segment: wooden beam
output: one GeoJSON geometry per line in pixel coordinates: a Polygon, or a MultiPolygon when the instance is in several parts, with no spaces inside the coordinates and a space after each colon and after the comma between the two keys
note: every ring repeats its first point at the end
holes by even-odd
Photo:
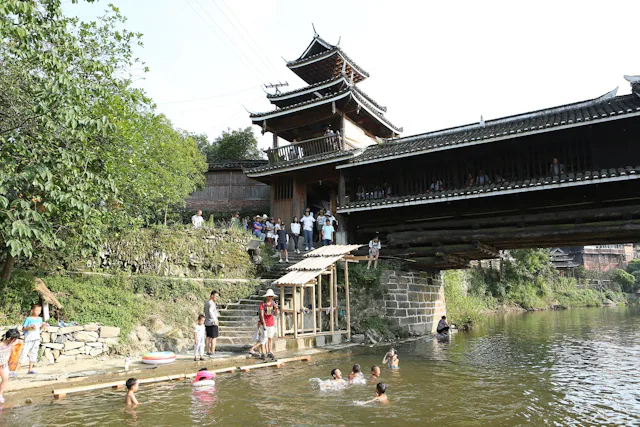
{"type": "Polygon", "coordinates": [[[318,330],[321,334],[322,330],[322,303],[321,299],[322,291],[322,275],[318,275],[317,280],[317,286],[318,290],[317,299],[317,306],[318,310],[317,314],[318,330]]]}
{"type": "Polygon", "coordinates": [[[333,269],[331,269],[329,277],[329,291],[330,289],[329,297],[329,301],[330,315],[329,319],[330,323],[330,332],[334,333],[334,309],[335,301],[333,281],[333,269]]]}
{"type": "Polygon", "coordinates": [[[347,338],[350,342],[351,337],[350,314],[350,297],[349,282],[348,265],[348,261],[344,261],[344,278],[345,284],[346,306],[346,312],[347,334],[347,338]]]}
{"type": "MultiPolygon", "coordinates": [[[[316,286],[311,287],[312,296],[311,294],[312,306],[312,323],[313,333],[315,334],[317,331],[317,314],[316,310],[317,306],[316,301],[316,286]]],[[[316,281],[318,280],[317,278],[316,281]]]]}
{"type": "Polygon", "coordinates": [[[280,327],[280,335],[279,335],[281,338],[285,336],[285,320],[284,311],[282,311],[284,308],[285,299],[285,295],[284,286],[280,286],[280,308],[282,312],[280,316],[279,315],[280,327]]]}

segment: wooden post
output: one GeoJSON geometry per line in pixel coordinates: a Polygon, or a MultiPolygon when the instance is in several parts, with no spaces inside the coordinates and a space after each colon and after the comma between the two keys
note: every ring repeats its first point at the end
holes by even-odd
{"type": "Polygon", "coordinates": [[[334,316],[335,327],[337,328],[338,326],[339,314],[339,308],[338,287],[338,280],[337,267],[337,263],[333,265],[334,272],[333,276],[334,280],[334,300],[335,310],[336,312],[334,316]]]}
{"type": "Polygon", "coordinates": [[[272,146],[274,149],[278,147],[278,138],[276,133],[274,133],[272,134],[273,138],[273,142],[272,146]]]}
{"type": "MultiPolygon", "coordinates": [[[[285,335],[285,331],[286,325],[285,318],[285,314],[282,310],[280,313],[280,333],[279,335],[282,339],[285,335]]],[[[285,297],[284,285],[280,285],[280,307],[281,311],[284,307],[285,297]]]]}
{"type": "Polygon", "coordinates": [[[318,310],[316,314],[317,316],[318,327],[320,334],[322,331],[322,297],[321,299],[322,293],[322,274],[320,274],[317,278],[317,288],[318,286],[317,293],[317,308],[318,310]]]}
{"type": "Polygon", "coordinates": [[[344,260],[344,277],[345,285],[346,307],[347,338],[350,342],[351,337],[350,316],[350,299],[349,288],[348,265],[348,261],[344,260]]]}
{"type": "Polygon", "coordinates": [[[334,291],[334,286],[333,281],[334,273],[333,268],[331,268],[329,276],[329,300],[330,318],[329,316],[330,324],[330,332],[333,333],[334,331],[334,302],[335,298],[334,291]]]}
{"type": "Polygon", "coordinates": [[[300,305],[301,315],[300,313],[301,319],[301,330],[303,334],[305,333],[304,318],[304,297],[306,285],[302,286],[301,285],[300,300],[300,305]]]}
{"type": "Polygon", "coordinates": [[[294,338],[297,338],[298,332],[298,321],[297,314],[296,293],[296,287],[294,284],[292,287],[292,292],[293,316],[293,320],[294,338]]]}
{"type": "Polygon", "coordinates": [[[316,287],[315,284],[312,288],[312,298],[311,296],[312,304],[312,322],[313,334],[317,334],[317,318],[316,307],[317,309],[316,300],[316,287]]]}
{"type": "Polygon", "coordinates": [[[49,304],[45,302],[43,302],[42,305],[42,311],[44,323],[48,321],[50,317],[49,308],[49,304]]]}

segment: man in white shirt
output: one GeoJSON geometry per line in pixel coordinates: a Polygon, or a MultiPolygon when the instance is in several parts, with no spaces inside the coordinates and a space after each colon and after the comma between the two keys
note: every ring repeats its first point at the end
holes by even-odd
{"type": "Polygon", "coordinates": [[[300,220],[303,225],[303,233],[305,241],[305,250],[308,251],[309,249],[314,250],[313,243],[313,227],[316,220],[311,216],[309,211],[307,210],[304,215],[300,220]]]}
{"type": "Polygon", "coordinates": [[[334,228],[331,224],[331,220],[327,217],[325,224],[323,227],[322,232],[323,246],[329,245],[333,244],[333,234],[335,230],[334,228]]]}
{"type": "Polygon", "coordinates": [[[202,216],[202,211],[198,210],[196,214],[191,218],[193,228],[196,229],[202,228],[202,223],[203,225],[204,220],[202,216]]]}
{"type": "Polygon", "coordinates": [[[214,290],[210,295],[210,299],[205,303],[204,308],[206,341],[205,346],[206,352],[209,357],[215,354],[216,342],[218,335],[219,337],[218,318],[219,314],[216,303],[218,296],[218,292],[214,290]]]}

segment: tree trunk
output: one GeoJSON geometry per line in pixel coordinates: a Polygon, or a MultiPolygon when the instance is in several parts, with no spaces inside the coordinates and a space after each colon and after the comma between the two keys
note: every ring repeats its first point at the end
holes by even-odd
{"type": "Polygon", "coordinates": [[[4,263],[1,280],[4,286],[4,290],[6,291],[11,275],[15,262],[15,257],[8,252],[7,251],[6,259],[4,263]]]}

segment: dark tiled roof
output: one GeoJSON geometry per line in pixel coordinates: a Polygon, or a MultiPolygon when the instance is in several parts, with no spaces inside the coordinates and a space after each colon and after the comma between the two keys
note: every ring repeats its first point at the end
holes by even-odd
{"type": "Polygon", "coordinates": [[[334,159],[337,161],[345,159],[353,156],[356,150],[351,150],[349,151],[338,151],[320,154],[287,161],[283,161],[254,168],[245,168],[244,171],[247,175],[272,171],[276,172],[279,170],[296,166],[304,165],[334,159]]]}
{"type": "Polygon", "coordinates": [[[350,64],[352,68],[363,76],[368,77],[371,75],[367,72],[352,60],[341,48],[337,46],[333,46],[332,48],[326,51],[321,52],[317,54],[306,57],[305,58],[287,62],[287,66],[290,68],[296,66],[301,65],[319,58],[326,57],[330,57],[331,55],[338,54],[342,56],[346,62],[350,64]]]}
{"type": "Polygon", "coordinates": [[[234,169],[241,170],[245,168],[253,168],[257,167],[262,166],[269,162],[266,160],[240,160],[238,161],[216,162],[208,164],[208,171],[225,170],[234,169]]]}
{"type": "Polygon", "coordinates": [[[269,115],[282,112],[306,105],[312,105],[321,101],[342,95],[348,92],[363,105],[370,109],[377,118],[386,124],[398,133],[402,133],[402,128],[397,127],[386,118],[383,113],[379,111],[379,107],[375,104],[361,91],[354,85],[353,85],[336,92],[328,93],[320,98],[316,98],[266,112],[254,113],[250,113],[250,118],[258,123],[261,118],[269,115]]]}
{"type": "Polygon", "coordinates": [[[497,183],[492,183],[484,185],[412,195],[398,196],[382,199],[353,201],[343,206],[338,206],[338,212],[354,209],[359,210],[367,210],[379,208],[385,206],[393,207],[397,206],[444,202],[449,202],[453,198],[458,199],[467,196],[480,196],[502,191],[512,192],[525,191],[529,188],[538,187],[554,188],[573,185],[582,182],[588,183],[592,181],[598,181],[602,179],[633,176],[640,177],[640,164],[639,166],[614,169],[605,169],[598,171],[586,171],[582,173],[572,173],[560,176],[528,179],[529,180],[497,183]]]}
{"type": "Polygon", "coordinates": [[[585,122],[596,122],[614,116],[622,116],[640,112],[640,96],[633,94],[615,97],[611,93],[598,98],[587,101],[486,121],[483,126],[478,123],[436,131],[418,135],[388,140],[381,144],[368,147],[363,154],[351,160],[350,164],[355,165],[367,162],[383,161],[399,155],[404,156],[416,155],[444,147],[454,148],[459,145],[486,140],[499,140],[527,134],[585,122]]]}
{"type": "Polygon", "coordinates": [[[346,77],[344,75],[341,75],[310,85],[297,89],[291,91],[274,94],[267,94],[267,98],[270,99],[279,98],[285,96],[294,94],[320,86],[332,82],[336,82],[346,77]]]}

